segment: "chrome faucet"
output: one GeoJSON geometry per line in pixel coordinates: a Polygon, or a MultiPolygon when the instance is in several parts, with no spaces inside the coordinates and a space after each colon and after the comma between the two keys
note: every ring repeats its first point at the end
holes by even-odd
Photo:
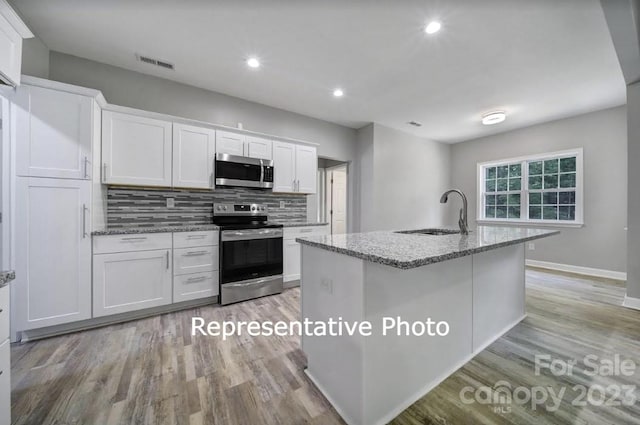
{"type": "Polygon", "coordinates": [[[461,235],[469,235],[469,230],[467,218],[468,205],[467,204],[467,199],[465,195],[461,190],[456,189],[452,189],[447,191],[442,195],[440,199],[440,203],[446,203],[448,199],[448,195],[451,193],[457,193],[461,196],[463,203],[463,208],[460,209],[459,216],[459,220],[458,222],[459,226],[461,235]]]}

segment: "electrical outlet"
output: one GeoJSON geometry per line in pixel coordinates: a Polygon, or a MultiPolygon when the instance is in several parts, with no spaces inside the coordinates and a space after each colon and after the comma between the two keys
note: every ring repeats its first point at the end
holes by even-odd
{"type": "Polygon", "coordinates": [[[167,208],[174,208],[175,206],[175,199],[173,198],[167,198],[167,208]]]}
{"type": "Polygon", "coordinates": [[[285,208],[285,201],[280,201],[280,208],[285,208]]]}
{"type": "Polygon", "coordinates": [[[321,286],[327,293],[332,294],[333,292],[333,282],[331,279],[323,278],[321,281],[321,286]]]}
{"type": "Polygon", "coordinates": [[[528,249],[533,251],[534,249],[535,251],[535,243],[531,242],[528,245],[528,249]]]}

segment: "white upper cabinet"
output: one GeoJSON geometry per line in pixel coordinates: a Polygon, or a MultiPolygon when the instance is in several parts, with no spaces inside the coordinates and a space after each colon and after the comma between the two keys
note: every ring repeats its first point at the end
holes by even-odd
{"type": "Polygon", "coordinates": [[[91,155],[93,120],[93,99],[85,96],[39,87],[23,85],[17,89],[12,104],[12,113],[15,129],[16,163],[16,174],[22,176],[79,179],[90,179],[91,169],[91,155]]]}
{"type": "Polygon", "coordinates": [[[311,194],[316,193],[317,159],[316,147],[274,141],[273,146],[274,176],[274,185],[273,192],[302,193],[311,194]]]}
{"type": "Polygon", "coordinates": [[[216,134],[216,130],[176,123],[173,123],[173,186],[181,188],[193,188],[212,189],[214,186],[214,176],[213,176],[215,157],[215,140],[216,134]]]}
{"type": "Polygon", "coordinates": [[[24,177],[18,177],[16,183],[16,284],[11,287],[14,294],[12,329],[21,331],[83,320],[91,318],[91,225],[90,220],[91,182],[78,180],[24,177]]]}
{"type": "Polygon", "coordinates": [[[297,188],[297,192],[302,193],[312,194],[316,193],[317,187],[316,178],[317,180],[317,171],[318,165],[316,148],[312,146],[300,145],[296,145],[296,168],[297,188]]]}
{"type": "Polygon", "coordinates": [[[243,134],[217,130],[216,133],[216,153],[228,154],[233,155],[240,156],[244,156],[244,145],[247,137],[243,134]]]}
{"type": "Polygon", "coordinates": [[[166,121],[109,111],[104,111],[102,125],[102,160],[103,182],[109,184],[168,187],[172,185],[172,123],[166,121]]]}
{"type": "Polygon", "coordinates": [[[272,158],[272,142],[266,139],[252,136],[247,136],[245,146],[244,155],[248,157],[260,159],[271,160],[272,158]]]}
{"type": "Polygon", "coordinates": [[[274,183],[273,192],[295,192],[296,185],[295,164],[295,145],[289,143],[274,141],[273,146],[274,176],[274,183]]]}
{"type": "Polygon", "coordinates": [[[22,55],[22,41],[23,37],[32,36],[24,24],[10,8],[6,2],[2,2],[0,10],[0,79],[11,85],[20,85],[22,55]],[[20,26],[17,29],[15,25],[20,26]]]}

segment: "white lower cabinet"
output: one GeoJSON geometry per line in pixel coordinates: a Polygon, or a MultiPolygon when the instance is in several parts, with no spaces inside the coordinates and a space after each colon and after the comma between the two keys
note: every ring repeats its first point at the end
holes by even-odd
{"type": "Polygon", "coordinates": [[[173,302],[179,302],[215,296],[219,294],[219,262],[218,243],[219,233],[215,231],[207,231],[205,232],[182,232],[173,234],[174,275],[173,282],[173,302]]]}
{"type": "Polygon", "coordinates": [[[10,345],[9,338],[0,343],[0,425],[9,425],[11,422],[11,398],[10,394],[11,390],[10,379],[10,345]]]}
{"type": "Polygon", "coordinates": [[[8,285],[0,289],[0,343],[9,337],[10,333],[9,321],[10,291],[9,287],[8,285]]]}
{"type": "Polygon", "coordinates": [[[299,243],[295,239],[299,237],[323,235],[329,234],[329,225],[321,225],[319,226],[289,227],[284,229],[283,242],[283,278],[284,282],[296,281],[300,279],[301,261],[301,248],[299,243]]]}
{"type": "Polygon", "coordinates": [[[16,181],[16,218],[15,222],[16,260],[16,280],[13,286],[12,327],[15,331],[22,331],[84,320],[91,318],[91,215],[89,209],[91,202],[91,182],[86,180],[73,180],[48,178],[18,177],[16,181]]]}
{"type": "Polygon", "coordinates": [[[94,255],[93,274],[94,299],[93,304],[94,317],[98,317],[165,305],[172,303],[172,278],[171,251],[170,246],[168,249],[148,251],[137,251],[94,255]]]}

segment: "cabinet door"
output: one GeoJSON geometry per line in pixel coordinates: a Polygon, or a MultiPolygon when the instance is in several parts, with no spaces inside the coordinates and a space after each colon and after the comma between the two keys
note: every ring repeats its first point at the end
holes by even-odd
{"type": "Polygon", "coordinates": [[[103,183],[115,184],[170,187],[172,182],[171,166],[172,162],[172,123],[164,121],[104,110],[102,126],[102,143],[103,183]]]}
{"type": "Polygon", "coordinates": [[[8,339],[0,342],[0,425],[11,425],[11,400],[10,393],[11,389],[10,382],[10,343],[8,339]]]}
{"type": "Polygon", "coordinates": [[[318,165],[317,158],[316,147],[301,145],[296,145],[296,178],[297,180],[296,191],[300,193],[315,194],[317,190],[317,186],[316,182],[318,165]]]}
{"type": "Polygon", "coordinates": [[[283,268],[283,278],[284,282],[300,279],[300,272],[301,250],[300,244],[295,241],[295,239],[290,239],[288,240],[284,240],[283,245],[284,249],[283,268]]]}
{"type": "Polygon", "coordinates": [[[195,188],[212,189],[214,185],[213,169],[215,160],[215,130],[175,123],[173,123],[173,186],[181,188],[195,188]]]}
{"type": "Polygon", "coordinates": [[[217,130],[216,133],[216,153],[220,153],[241,156],[245,156],[244,149],[245,135],[241,135],[243,134],[217,130]]]}
{"type": "Polygon", "coordinates": [[[84,96],[32,86],[22,86],[17,89],[12,106],[12,112],[15,126],[16,174],[20,176],[86,179],[90,179],[92,134],[93,130],[92,99],[84,96]]]}
{"type": "Polygon", "coordinates": [[[247,138],[245,155],[253,158],[271,160],[272,158],[272,142],[269,140],[252,136],[247,138]]]}
{"type": "Polygon", "coordinates": [[[295,162],[296,154],[295,145],[289,143],[274,141],[273,146],[274,178],[274,183],[273,192],[295,192],[295,169],[296,171],[295,162]]]}
{"type": "Polygon", "coordinates": [[[18,177],[16,183],[16,262],[15,303],[12,307],[14,321],[11,327],[16,331],[39,328],[91,318],[91,270],[90,181],[18,177]]]}
{"type": "Polygon", "coordinates": [[[217,271],[174,276],[173,299],[173,303],[215,296],[219,294],[219,275],[217,271]]]}
{"type": "Polygon", "coordinates": [[[16,86],[20,84],[22,57],[22,38],[19,34],[4,16],[0,15],[0,79],[8,83],[16,86]]]}
{"type": "Polygon", "coordinates": [[[172,285],[171,250],[155,250],[93,255],[93,280],[94,294],[93,305],[94,317],[98,317],[127,312],[170,304],[172,300],[172,285]]]}

